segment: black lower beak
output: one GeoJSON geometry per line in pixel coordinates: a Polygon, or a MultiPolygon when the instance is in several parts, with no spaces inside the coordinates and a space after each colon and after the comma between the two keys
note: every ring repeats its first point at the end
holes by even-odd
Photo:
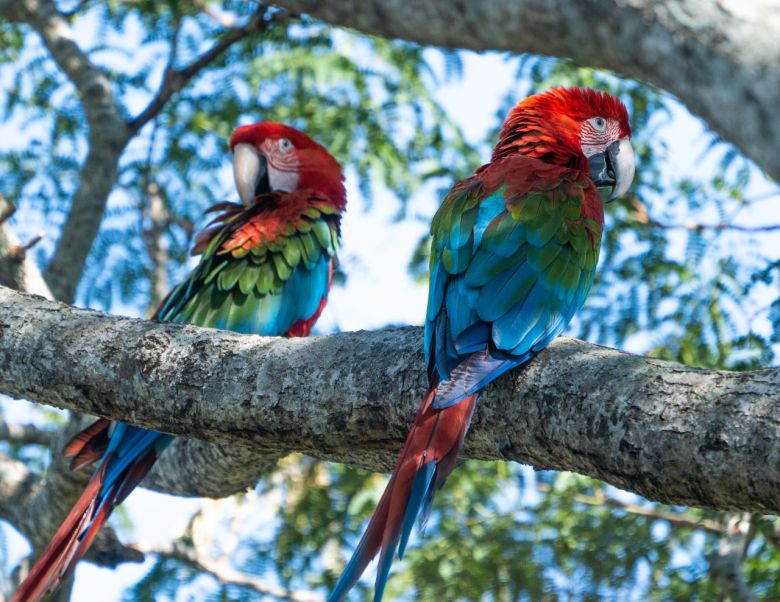
{"type": "Polygon", "coordinates": [[[614,187],[616,183],[616,177],[612,160],[614,153],[613,147],[619,143],[615,142],[608,147],[605,152],[594,155],[588,158],[590,169],[590,177],[596,187],[614,187]]]}
{"type": "Polygon", "coordinates": [[[257,179],[254,191],[255,198],[259,196],[267,193],[271,191],[269,176],[267,166],[267,160],[261,154],[260,158],[261,166],[261,174],[257,179]]]}
{"type": "Polygon", "coordinates": [[[610,187],[611,191],[608,201],[612,201],[623,196],[628,190],[633,180],[635,171],[635,155],[629,139],[625,137],[618,140],[609,145],[603,153],[596,154],[588,158],[590,169],[590,177],[596,187],[610,187]]]}

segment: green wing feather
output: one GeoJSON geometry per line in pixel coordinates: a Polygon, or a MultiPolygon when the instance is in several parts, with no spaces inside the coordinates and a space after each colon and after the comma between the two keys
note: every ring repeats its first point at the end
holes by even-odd
{"type": "Polygon", "coordinates": [[[548,344],[566,326],[583,302],[593,282],[601,237],[601,225],[584,212],[586,197],[597,193],[585,174],[522,157],[503,164],[504,173],[483,173],[457,186],[445,199],[432,224],[431,278],[425,340],[428,363],[444,379],[470,352],[487,347],[521,363],[548,344]]]}
{"type": "Polygon", "coordinates": [[[225,244],[259,214],[256,207],[244,210],[232,206],[216,219],[220,226],[207,232],[210,239],[203,249],[201,261],[185,280],[174,289],[155,315],[159,319],[233,330],[238,332],[271,335],[284,335],[295,322],[307,319],[316,312],[329,287],[331,259],[335,256],[338,244],[338,212],[323,211],[318,207],[309,207],[295,220],[283,226],[282,233],[272,239],[253,242],[227,250],[225,244]]]}

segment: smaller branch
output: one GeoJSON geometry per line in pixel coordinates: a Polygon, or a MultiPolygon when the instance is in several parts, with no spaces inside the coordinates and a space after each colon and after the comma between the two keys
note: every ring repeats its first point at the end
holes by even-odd
{"type": "Polygon", "coordinates": [[[39,243],[45,237],[45,233],[42,229],[39,233],[27,242],[16,246],[11,249],[8,255],[10,259],[18,261],[25,259],[27,250],[29,250],[39,243]]]}
{"type": "Polygon", "coordinates": [[[16,211],[16,206],[13,204],[6,201],[4,196],[0,195],[0,225],[4,224],[16,211]]]}
{"type": "Polygon", "coordinates": [[[16,445],[23,445],[32,444],[50,446],[54,433],[50,430],[42,429],[33,424],[11,424],[0,418],[0,440],[4,440],[16,445]]]}
{"type": "Polygon", "coordinates": [[[236,26],[237,21],[234,15],[226,14],[222,14],[212,8],[208,3],[201,0],[195,0],[193,3],[196,8],[215,22],[225,28],[232,28],[236,26]]]}
{"type": "MultiPolygon", "coordinates": [[[[29,470],[25,463],[0,453],[0,473],[3,477],[0,481],[0,518],[8,521],[29,540],[36,552],[42,551],[73,502],[84,486],[83,477],[68,472],[61,466],[50,469],[45,480],[29,470]]],[[[132,547],[123,545],[109,526],[101,530],[84,559],[99,565],[113,568],[124,562],[143,562],[143,555],[132,547]]],[[[59,433],[50,433],[53,446],[58,447],[59,433]]],[[[63,464],[60,458],[55,458],[55,463],[63,464]]]]}
{"type": "Polygon", "coordinates": [[[755,602],[757,598],[747,582],[741,565],[741,561],[749,544],[754,531],[753,518],[750,513],[736,513],[729,516],[719,542],[718,548],[708,558],[710,564],[709,571],[713,581],[717,582],[726,596],[734,602],[755,602]]]}
{"type": "Polygon", "coordinates": [[[728,230],[751,233],[768,232],[776,231],[780,230],[780,224],[774,224],[762,226],[750,226],[728,223],[724,222],[712,224],[705,224],[693,222],[686,222],[678,224],[668,224],[652,220],[644,224],[653,227],[668,230],[680,230],[695,231],[699,232],[704,231],[721,231],[728,230]]]}
{"type": "Polygon", "coordinates": [[[280,22],[290,17],[289,13],[282,11],[275,12],[266,18],[266,8],[260,4],[247,22],[242,26],[235,27],[226,32],[212,47],[187,66],[181,69],[167,68],[160,87],[157,93],[146,108],[136,117],[129,121],[128,126],[132,133],[136,133],[159,113],[171,97],[178,92],[197,74],[215,60],[235,43],[266,28],[273,22],[280,22]]]}
{"type": "MultiPolygon", "coordinates": [[[[683,513],[679,514],[665,511],[658,508],[625,502],[601,493],[595,496],[579,495],[572,496],[575,501],[592,506],[601,506],[605,505],[622,510],[631,514],[666,521],[675,527],[706,531],[719,536],[723,534],[723,527],[716,521],[704,519],[698,519],[688,514],[683,513]]],[[[546,484],[540,482],[537,486],[540,492],[549,493],[552,488],[546,484]]]]}
{"type": "Polygon", "coordinates": [[[168,545],[155,548],[137,544],[132,548],[143,554],[154,554],[162,558],[170,558],[189,565],[199,571],[208,573],[223,584],[230,584],[250,588],[262,595],[271,596],[275,599],[296,602],[322,602],[323,597],[315,592],[304,590],[292,591],[270,584],[258,577],[239,571],[232,567],[227,559],[215,560],[200,552],[194,547],[185,543],[180,539],[168,545]]]}
{"type": "Polygon", "coordinates": [[[701,232],[706,231],[720,232],[726,230],[751,233],[780,231],[780,224],[773,224],[761,226],[749,226],[736,224],[732,221],[743,208],[742,206],[725,221],[713,224],[704,224],[691,221],[680,223],[665,223],[651,218],[646,205],[635,195],[630,195],[629,202],[631,209],[631,218],[637,223],[645,226],[667,230],[681,230],[701,232]]]}

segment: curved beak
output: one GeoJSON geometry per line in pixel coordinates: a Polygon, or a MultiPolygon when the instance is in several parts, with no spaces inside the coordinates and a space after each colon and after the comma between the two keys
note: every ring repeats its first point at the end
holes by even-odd
{"type": "Polygon", "coordinates": [[[596,187],[611,187],[612,191],[609,198],[610,202],[625,195],[633,180],[635,172],[635,156],[629,138],[621,138],[608,146],[605,152],[594,155],[588,158],[590,166],[590,176],[596,187]]]}
{"type": "Polygon", "coordinates": [[[233,150],[233,171],[236,188],[242,203],[247,207],[251,206],[256,196],[270,190],[268,183],[267,162],[264,156],[259,153],[253,145],[242,143],[235,146],[233,150]]]}

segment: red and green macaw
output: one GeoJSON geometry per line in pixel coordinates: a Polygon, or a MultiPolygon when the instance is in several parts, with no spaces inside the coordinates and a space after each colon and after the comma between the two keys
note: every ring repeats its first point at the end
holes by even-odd
{"type": "Polygon", "coordinates": [[[425,331],[425,350],[430,384],[383,495],[351,559],[329,597],[329,602],[341,601],[359,578],[372,558],[379,554],[374,600],[381,600],[395,551],[402,557],[415,520],[424,525],[434,496],[454,468],[480,392],[499,375],[530,360],[560,334],[584,302],[594,280],[604,221],[602,200],[597,187],[612,187],[611,199],[624,195],[634,176],[634,161],[627,110],[617,98],[590,89],[558,88],[522,100],[509,112],[490,162],[450,190],[433,220],[429,294],[425,331]]]}
{"type": "MultiPolygon", "coordinates": [[[[153,318],[261,335],[307,336],[326,304],[339,238],[339,223],[346,201],[341,167],[325,148],[300,131],[278,123],[264,122],[238,128],[230,139],[236,187],[242,204],[223,202],[209,209],[218,213],[210,226],[199,235],[192,253],[202,255],[199,264],[163,301],[153,318]]],[[[98,462],[97,468],[83,493],[12,600],[16,602],[37,600],[56,587],[85,553],[107,517],[146,476],[159,456],[173,440],[173,436],[101,418],[71,440],[64,450],[74,470],[98,462]]]]}

